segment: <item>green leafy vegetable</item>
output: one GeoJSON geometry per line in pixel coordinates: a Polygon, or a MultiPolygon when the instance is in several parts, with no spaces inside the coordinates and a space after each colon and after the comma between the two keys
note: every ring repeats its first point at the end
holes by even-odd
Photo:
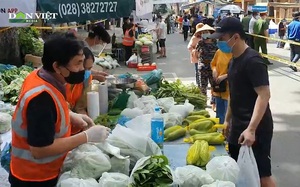
{"type": "Polygon", "coordinates": [[[9,102],[13,104],[16,104],[18,101],[18,96],[25,78],[26,78],[32,70],[34,69],[28,66],[22,66],[18,68],[13,68],[5,71],[1,74],[0,75],[1,85],[2,83],[4,94],[3,101],[5,102],[9,102]]]}
{"type": "Polygon", "coordinates": [[[173,178],[170,169],[168,165],[169,163],[167,157],[163,155],[159,155],[155,156],[151,156],[148,160],[146,160],[142,167],[138,168],[133,174],[134,182],[134,184],[130,184],[131,187],[163,187],[168,186],[173,183],[173,178]]]}
{"type": "Polygon", "coordinates": [[[160,86],[160,87],[157,92],[154,93],[154,96],[157,98],[173,97],[176,102],[179,103],[184,103],[186,99],[188,99],[190,103],[194,105],[196,109],[205,109],[207,100],[206,96],[202,95],[199,88],[194,84],[186,85],[185,85],[178,79],[174,82],[169,82],[165,80],[164,80],[160,86]]]}

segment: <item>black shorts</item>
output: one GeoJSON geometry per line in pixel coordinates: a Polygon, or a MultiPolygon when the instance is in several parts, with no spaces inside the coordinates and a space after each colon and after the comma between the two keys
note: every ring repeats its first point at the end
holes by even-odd
{"type": "MultiPolygon", "coordinates": [[[[260,177],[260,178],[273,176],[272,175],[271,168],[271,157],[270,155],[271,147],[272,133],[267,133],[255,138],[257,139],[256,140],[252,147],[257,164],[260,177]]],[[[230,144],[229,145],[229,153],[231,157],[237,161],[239,153],[240,145],[230,144]]]]}
{"type": "Polygon", "coordinates": [[[161,47],[165,47],[165,43],[166,39],[159,39],[160,48],[161,47]]]}

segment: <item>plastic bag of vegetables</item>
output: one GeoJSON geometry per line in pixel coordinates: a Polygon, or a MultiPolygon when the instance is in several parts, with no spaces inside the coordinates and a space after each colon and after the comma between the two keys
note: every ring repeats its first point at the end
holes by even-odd
{"type": "Polygon", "coordinates": [[[240,170],[238,165],[235,160],[228,156],[217,156],[219,157],[215,157],[211,160],[210,160],[206,166],[206,170],[208,174],[209,174],[214,178],[212,179],[223,181],[229,181],[236,184],[240,170]]]}
{"type": "Polygon", "coordinates": [[[86,179],[91,178],[97,179],[98,178],[102,175],[102,173],[109,171],[111,168],[110,160],[108,156],[106,155],[99,149],[94,145],[90,144],[83,144],[68,154],[64,162],[64,164],[62,170],[65,171],[70,171],[71,173],[71,177],[76,178],[86,179]]]}
{"type": "Polygon", "coordinates": [[[64,172],[59,178],[57,185],[57,187],[99,187],[99,186],[98,182],[94,179],[91,178],[87,179],[72,178],[70,172],[64,172]]]}
{"type": "Polygon", "coordinates": [[[229,181],[217,181],[219,180],[216,181],[211,184],[202,185],[202,187],[235,187],[235,184],[229,181]]]}
{"type": "Polygon", "coordinates": [[[120,159],[114,156],[110,159],[111,164],[111,168],[110,172],[115,172],[124,174],[128,176],[129,175],[130,165],[130,159],[128,159],[130,158],[120,159]]]}
{"type": "Polygon", "coordinates": [[[175,177],[175,184],[178,185],[180,186],[178,187],[197,187],[206,184],[210,184],[214,182],[214,179],[208,174],[205,171],[198,167],[190,165],[186,165],[188,166],[181,167],[177,167],[174,173],[175,177]]]}
{"type": "Polygon", "coordinates": [[[129,183],[129,177],[121,173],[110,173],[105,172],[102,176],[99,181],[99,187],[128,187],[129,183]]]}
{"type": "Polygon", "coordinates": [[[173,178],[167,157],[163,155],[156,156],[154,155],[155,156],[144,157],[139,160],[136,164],[132,171],[130,178],[130,186],[133,187],[157,186],[167,186],[172,184],[173,182],[173,178]]]}
{"type": "Polygon", "coordinates": [[[9,114],[0,112],[0,131],[1,135],[3,133],[5,133],[11,129],[11,124],[12,116],[9,114]]]}

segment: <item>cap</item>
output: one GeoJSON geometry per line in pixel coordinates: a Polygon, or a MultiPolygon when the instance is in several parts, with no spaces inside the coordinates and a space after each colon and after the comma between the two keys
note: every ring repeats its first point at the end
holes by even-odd
{"type": "Polygon", "coordinates": [[[202,31],[215,31],[215,29],[206,24],[204,25],[200,28],[196,30],[195,34],[202,31]]]}
{"type": "Polygon", "coordinates": [[[209,36],[209,38],[216,39],[220,38],[223,35],[227,33],[245,33],[243,26],[239,19],[232,17],[227,17],[229,18],[225,18],[214,28],[216,28],[215,32],[209,36]]]}

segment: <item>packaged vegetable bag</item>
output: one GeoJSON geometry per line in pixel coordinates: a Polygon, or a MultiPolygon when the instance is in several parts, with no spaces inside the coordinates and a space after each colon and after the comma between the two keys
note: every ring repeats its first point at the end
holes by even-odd
{"type": "Polygon", "coordinates": [[[129,177],[121,173],[108,173],[106,172],[102,174],[102,176],[99,181],[99,187],[128,187],[129,183],[129,177]]]}

